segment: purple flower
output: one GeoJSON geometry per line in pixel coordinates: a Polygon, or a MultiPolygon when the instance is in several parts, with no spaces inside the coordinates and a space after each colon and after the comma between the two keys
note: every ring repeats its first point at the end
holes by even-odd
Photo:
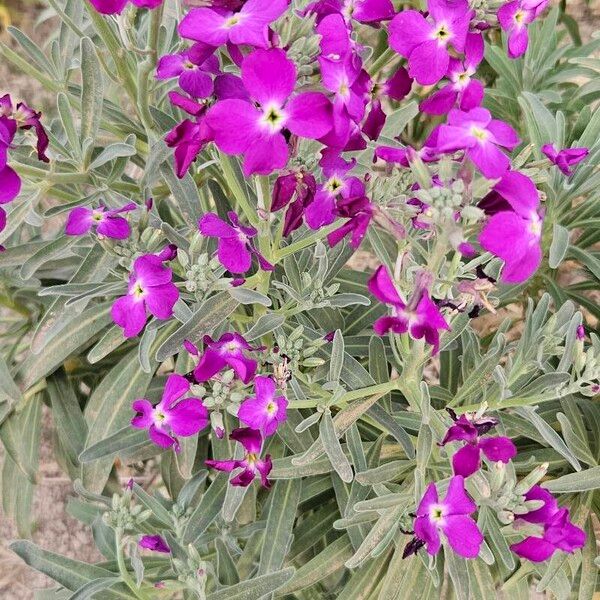
{"type": "Polygon", "coordinates": [[[245,451],[245,455],[241,460],[237,459],[225,460],[206,460],[205,464],[218,470],[227,472],[231,472],[239,468],[243,470],[230,480],[230,485],[246,487],[251,484],[257,474],[260,476],[262,485],[267,488],[271,486],[268,476],[272,468],[272,464],[270,455],[266,455],[264,459],[259,458],[262,451],[263,439],[261,433],[255,429],[247,428],[237,428],[228,436],[242,445],[245,451]]]}
{"type": "MultiPolygon", "coordinates": [[[[90,2],[97,11],[102,14],[118,14],[123,10],[126,5],[128,0],[90,0],[90,2]]],[[[146,8],[153,9],[161,5],[163,0],[130,0],[134,5],[140,8],[146,8]]]]}
{"type": "Polygon", "coordinates": [[[208,424],[208,412],[199,398],[190,398],[180,399],[189,392],[191,384],[185,377],[177,374],[172,374],[168,377],[161,400],[155,407],[146,399],[138,399],[133,402],[132,407],[136,414],[131,421],[132,426],[139,429],[148,429],[150,439],[156,444],[164,448],[174,447],[178,452],[179,446],[176,436],[188,437],[196,434],[208,424]]]}
{"type": "Polygon", "coordinates": [[[112,307],[111,313],[114,322],[123,328],[125,337],[134,337],[142,331],[146,322],[148,312],[159,319],[169,319],[173,313],[173,307],[179,297],[179,292],[177,288],[172,282],[172,270],[164,265],[160,256],[149,254],[140,257],[135,260],[129,279],[128,294],[116,300],[112,307]]]}
{"type": "Polygon", "coordinates": [[[141,537],[138,543],[140,547],[146,549],[157,552],[164,553],[169,553],[171,552],[170,548],[165,540],[159,535],[145,535],[141,537]]]}
{"type": "Polygon", "coordinates": [[[448,46],[452,46],[457,52],[463,52],[472,14],[467,0],[428,0],[429,14],[427,18],[415,10],[402,11],[394,17],[389,26],[389,44],[397,52],[408,59],[410,75],[423,85],[432,85],[438,82],[447,72],[450,60],[448,46]]]}
{"type": "Polygon", "coordinates": [[[228,215],[231,225],[220,219],[216,213],[206,213],[198,222],[201,235],[218,238],[218,249],[217,253],[219,261],[230,273],[244,273],[250,269],[252,261],[252,255],[256,256],[260,266],[263,270],[272,271],[274,268],[255,247],[251,240],[259,233],[255,228],[241,225],[235,212],[229,210],[228,215]]]}
{"type": "Polygon", "coordinates": [[[437,143],[437,138],[440,126],[436,126],[425,141],[421,149],[417,150],[409,146],[392,147],[390,146],[378,146],[375,150],[375,157],[389,163],[394,163],[407,168],[415,156],[420,158],[424,162],[433,162],[437,161],[439,157],[439,153],[436,147],[437,143]]]}
{"type": "Polygon", "coordinates": [[[316,13],[318,23],[328,15],[335,14],[341,14],[348,22],[352,19],[362,23],[375,23],[392,18],[395,14],[393,5],[391,0],[318,0],[312,3],[304,10],[303,14],[316,13]]]}
{"type": "Polygon", "coordinates": [[[415,293],[409,304],[404,301],[395,287],[386,267],[381,265],[368,282],[369,291],[379,300],[391,306],[392,310],[392,316],[385,316],[378,319],[373,326],[375,332],[379,335],[384,335],[390,331],[396,334],[402,334],[408,332],[415,339],[424,338],[426,342],[433,346],[433,355],[439,351],[439,330],[448,330],[450,327],[436,305],[431,299],[427,290],[423,287],[415,293]]]}
{"type": "Polygon", "coordinates": [[[313,175],[303,170],[299,170],[279,176],[274,183],[272,195],[271,211],[275,212],[287,207],[282,234],[285,238],[302,225],[305,210],[311,204],[314,199],[316,191],[316,182],[313,175]]]}
{"type": "Polygon", "coordinates": [[[482,247],[505,261],[501,279],[504,283],[520,283],[528,279],[538,268],[542,258],[542,252],[540,243],[542,231],[542,220],[538,212],[539,196],[534,183],[527,176],[510,170],[494,187],[492,193],[479,204],[487,212],[492,214],[480,234],[479,241],[482,247]]]}
{"type": "Polygon", "coordinates": [[[584,147],[566,148],[557,151],[553,144],[546,144],[540,149],[544,154],[552,163],[556,165],[563,174],[570,177],[574,171],[571,167],[572,167],[585,159],[589,153],[589,149],[584,147]]]}
{"type": "Polygon", "coordinates": [[[28,130],[34,129],[37,139],[37,148],[38,160],[45,162],[49,162],[49,158],[45,154],[49,144],[49,138],[41,122],[41,112],[35,111],[22,102],[18,103],[13,107],[12,101],[10,95],[6,94],[0,100],[0,119],[6,124],[7,121],[14,121],[14,125],[10,123],[8,126],[14,137],[15,125],[22,129],[28,130]]]}
{"type": "Polygon", "coordinates": [[[481,34],[468,33],[465,48],[465,57],[464,62],[455,58],[450,58],[448,70],[445,76],[450,82],[420,104],[420,109],[428,114],[441,115],[447,113],[456,106],[464,112],[480,106],[484,93],[484,88],[480,81],[472,78],[483,58],[484,52],[484,43],[481,34]]]}
{"type": "Polygon", "coordinates": [[[130,203],[118,209],[112,209],[106,210],[106,207],[100,206],[96,209],[92,209],[85,207],[77,207],[70,211],[65,227],[65,234],[75,236],[83,235],[95,227],[98,235],[115,239],[125,239],[130,236],[131,231],[129,223],[125,218],[118,216],[122,213],[134,210],[138,206],[134,203],[130,203]]]}
{"type": "Polygon", "coordinates": [[[267,175],[286,166],[289,156],[288,144],[283,133],[284,128],[301,137],[319,139],[331,129],[331,105],[326,96],[318,92],[304,92],[291,97],[296,84],[296,66],[287,57],[283,50],[273,48],[268,50],[256,50],[245,58],[241,66],[242,80],[251,100],[227,99],[218,102],[209,109],[206,117],[209,127],[214,131],[214,140],[219,149],[227,154],[244,154],[243,171],[246,176],[253,174],[267,175]]]}
{"type": "Polygon", "coordinates": [[[327,241],[332,248],[349,235],[350,239],[349,243],[352,248],[356,249],[360,246],[374,215],[375,209],[369,200],[364,194],[364,186],[362,186],[363,193],[351,198],[342,198],[337,202],[336,211],[338,216],[349,219],[342,226],[327,235],[327,241]]]}
{"type": "Polygon", "coordinates": [[[534,21],[545,8],[548,4],[550,0],[515,0],[502,5],[498,11],[498,20],[502,29],[507,33],[508,39],[508,53],[509,57],[514,59],[520,57],[526,52],[528,44],[528,38],[527,25],[534,21]]]}
{"type": "Polygon", "coordinates": [[[186,119],[180,123],[166,135],[165,139],[166,145],[175,149],[174,156],[176,168],[176,173],[179,178],[183,178],[191,165],[196,159],[201,150],[205,147],[207,143],[213,139],[213,132],[208,127],[204,119],[200,117],[196,122],[186,119]]]}
{"type": "Polygon", "coordinates": [[[535,562],[541,562],[547,560],[558,550],[571,553],[585,545],[586,535],[584,531],[569,521],[569,510],[565,508],[560,509],[554,497],[545,489],[537,485],[529,490],[525,495],[525,500],[542,500],[544,503],[542,507],[523,515],[519,515],[519,519],[531,523],[540,525],[543,529],[540,536],[529,536],[520,542],[509,547],[519,556],[535,562]]]}
{"type": "Polygon", "coordinates": [[[233,369],[238,377],[246,384],[254,378],[258,362],[245,356],[245,352],[255,350],[239,333],[224,333],[217,341],[213,341],[209,336],[205,336],[204,341],[206,348],[199,362],[194,370],[194,377],[197,382],[205,382],[227,366],[233,369]]]}
{"type": "Polygon", "coordinates": [[[238,418],[245,424],[252,428],[260,431],[266,436],[272,435],[276,430],[279,424],[287,419],[286,410],[288,402],[284,396],[275,396],[276,390],[276,384],[270,377],[264,376],[257,376],[254,380],[256,397],[252,398],[247,398],[241,405],[238,412],[238,418]]]}
{"type": "Polygon", "coordinates": [[[218,58],[214,55],[215,47],[198,42],[188,49],[180,53],[162,56],[158,62],[156,75],[157,79],[163,80],[178,77],[179,87],[194,98],[207,98],[213,94],[213,81],[210,74],[217,75],[220,71],[218,58]]]}
{"type": "Polygon", "coordinates": [[[453,470],[454,474],[467,478],[478,470],[481,466],[480,453],[482,452],[490,461],[506,463],[516,455],[517,450],[514,444],[509,438],[500,436],[484,438],[480,437],[497,424],[497,420],[489,418],[482,422],[470,420],[463,414],[458,418],[454,417],[454,423],[448,430],[440,445],[443,446],[450,442],[461,441],[465,442],[465,446],[455,453],[452,458],[453,470]]]}
{"type": "Polygon", "coordinates": [[[520,142],[517,134],[512,127],[500,120],[492,119],[490,112],[483,108],[475,108],[468,111],[462,111],[455,109],[450,111],[446,124],[440,126],[437,139],[437,151],[453,153],[457,150],[465,150],[467,157],[473,161],[485,177],[492,179],[501,177],[510,167],[509,158],[500,150],[499,146],[505,147],[512,151],[520,142]]]}
{"type": "Polygon", "coordinates": [[[443,534],[454,552],[465,558],[474,558],[478,556],[481,545],[484,539],[476,523],[470,516],[478,508],[465,491],[463,477],[457,475],[451,478],[446,495],[443,501],[439,502],[437,489],[435,483],[430,483],[417,509],[414,527],[416,538],[425,543],[427,551],[431,556],[438,553],[441,547],[441,534],[443,534]]]}
{"type": "Polygon", "coordinates": [[[267,48],[269,44],[269,24],[276,20],[284,13],[288,6],[288,0],[249,0],[241,8],[239,12],[203,7],[192,9],[184,18],[179,25],[179,34],[184,38],[202,42],[217,47],[229,42],[235,45],[249,45],[261,48],[267,48]]]}

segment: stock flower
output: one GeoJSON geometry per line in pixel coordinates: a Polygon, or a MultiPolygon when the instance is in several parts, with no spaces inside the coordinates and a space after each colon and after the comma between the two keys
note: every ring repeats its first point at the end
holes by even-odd
{"type": "Polygon", "coordinates": [[[317,15],[317,22],[332,14],[342,14],[347,21],[353,19],[362,23],[375,23],[392,18],[395,13],[391,0],[319,0],[308,5],[303,14],[308,14],[313,13],[317,15]]]}
{"type": "Polygon", "coordinates": [[[428,554],[435,555],[440,551],[442,541],[440,534],[444,535],[453,551],[464,558],[473,558],[477,557],[484,538],[474,520],[470,515],[477,510],[477,506],[465,491],[463,477],[457,475],[451,478],[446,495],[443,501],[439,500],[435,483],[430,483],[421,500],[416,512],[416,517],[414,525],[415,536],[425,543],[428,554]]]}
{"type": "Polygon", "coordinates": [[[199,118],[196,122],[186,119],[173,128],[165,137],[165,142],[170,148],[175,148],[174,155],[176,170],[176,174],[179,178],[183,178],[188,170],[192,162],[194,162],[200,152],[212,138],[212,131],[207,126],[203,118],[199,118]]]}
{"type": "Polygon", "coordinates": [[[391,306],[393,315],[379,318],[374,324],[373,329],[379,336],[384,335],[390,331],[396,334],[402,334],[408,332],[415,339],[424,338],[426,342],[433,346],[433,355],[439,351],[439,330],[448,330],[450,327],[436,305],[431,299],[426,288],[416,290],[409,304],[403,300],[396,288],[385,266],[381,265],[368,282],[368,289],[378,300],[391,306]]]}
{"type": "Polygon", "coordinates": [[[208,425],[208,412],[202,403],[200,399],[191,397],[183,398],[189,391],[191,384],[185,377],[177,374],[171,374],[167,379],[161,400],[155,407],[145,398],[134,400],[132,407],[136,414],[131,421],[132,426],[139,429],[148,429],[150,439],[157,445],[164,448],[174,447],[177,452],[179,448],[177,436],[186,437],[194,435],[208,425]]]}
{"type": "Polygon", "coordinates": [[[510,166],[509,158],[500,150],[499,146],[505,147],[511,151],[518,145],[520,141],[517,134],[511,126],[499,120],[493,119],[489,111],[483,108],[475,108],[468,111],[461,111],[455,108],[449,112],[446,124],[440,126],[437,138],[437,151],[442,152],[454,152],[458,150],[465,150],[467,156],[479,169],[485,177],[492,179],[502,177],[508,170],[510,166]]]}
{"type": "Polygon", "coordinates": [[[202,42],[217,47],[229,42],[235,45],[241,45],[245,44],[261,48],[267,48],[269,44],[269,24],[278,19],[288,7],[288,0],[248,0],[237,13],[229,10],[202,7],[192,9],[179,24],[179,33],[182,37],[202,42]]]}
{"type": "Polygon", "coordinates": [[[540,508],[523,515],[518,515],[518,519],[530,523],[537,524],[543,529],[540,536],[529,536],[520,542],[509,547],[519,556],[535,562],[541,562],[547,560],[558,550],[571,553],[585,545],[586,535],[584,531],[569,521],[569,510],[565,508],[559,508],[556,499],[545,489],[537,485],[529,490],[525,495],[525,500],[540,500],[545,503],[540,508]]]}
{"type": "MultiPolygon", "coordinates": [[[[118,14],[124,9],[128,1],[128,0],[89,0],[93,7],[101,14],[118,14]]],[[[145,8],[154,9],[161,5],[163,0],[129,0],[133,4],[139,8],[145,8]]]]}
{"type": "Polygon", "coordinates": [[[137,544],[142,548],[161,553],[170,553],[171,550],[166,541],[159,535],[143,535],[137,544]]]}
{"type": "Polygon", "coordinates": [[[481,34],[469,33],[466,40],[464,60],[450,58],[448,70],[445,75],[449,82],[420,104],[420,109],[427,114],[441,115],[447,113],[456,106],[464,112],[480,106],[484,93],[484,88],[481,82],[472,78],[483,58],[484,52],[484,43],[481,34]]]}
{"type": "Polygon", "coordinates": [[[536,19],[549,3],[549,0],[515,0],[505,4],[499,8],[497,15],[501,28],[507,33],[508,39],[508,54],[510,58],[517,58],[521,56],[526,52],[528,44],[528,37],[527,26],[536,19]]]}
{"type": "Polygon", "coordinates": [[[172,270],[163,265],[163,259],[159,256],[149,254],[136,258],[129,278],[128,293],[114,302],[111,312],[113,321],[123,329],[125,338],[134,337],[142,331],[146,322],[148,312],[159,319],[169,319],[173,313],[173,308],[179,297],[179,292],[176,286],[172,282],[172,270]]]}
{"type": "Polygon", "coordinates": [[[217,255],[220,263],[231,273],[245,273],[251,267],[252,255],[256,256],[262,269],[270,271],[274,268],[255,247],[251,240],[259,233],[255,228],[241,225],[235,212],[229,210],[228,215],[231,224],[226,223],[216,213],[206,213],[198,222],[201,235],[219,238],[217,255]]]}
{"type": "Polygon", "coordinates": [[[194,98],[207,98],[212,95],[214,87],[211,74],[217,75],[220,71],[218,58],[214,55],[215,47],[198,42],[183,52],[161,57],[158,63],[156,73],[156,78],[162,80],[178,77],[179,87],[194,98]]]}
{"type": "Polygon", "coordinates": [[[374,214],[374,208],[370,201],[364,194],[347,199],[341,198],[337,203],[336,208],[337,216],[348,219],[342,226],[327,235],[327,241],[332,248],[349,235],[350,239],[349,243],[352,248],[357,249],[360,245],[367,231],[374,214]]]}
{"type": "Polygon", "coordinates": [[[318,92],[305,92],[292,96],[296,83],[296,67],[283,50],[274,48],[267,50],[256,50],[245,58],[241,66],[242,80],[251,100],[227,99],[218,102],[210,108],[206,116],[207,122],[214,133],[214,140],[219,149],[227,154],[244,154],[243,171],[246,176],[253,174],[267,175],[277,169],[284,168],[288,162],[289,152],[287,141],[283,133],[284,128],[298,136],[313,139],[319,139],[331,129],[331,105],[326,96],[318,92]]]}
{"type": "Polygon", "coordinates": [[[316,181],[313,175],[303,170],[298,170],[279,176],[276,180],[273,187],[271,209],[272,213],[287,207],[284,219],[284,224],[282,234],[285,238],[301,226],[303,221],[306,208],[311,204],[315,196],[317,186],[316,181]]]}
{"type": "Polygon", "coordinates": [[[205,464],[218,470],[227,472],[231,472],[238,468],[242,470],[234,478],[230,480],[230,485],[246,487],[251,484],[257,474],[260,476],[262,485],[267,488],[271,486],[268,476],[272,468],[272,464],[270,455],[266,455],[264,459],[260,458],[263,442],[263,438],[260,432],[251,428],[237,428],[228,436],[242,445],[245,451],[245,456],[241,459],[219,460],[206,460],[205,464]]]}
{"type": "Polygon", "coordinates": [[[208,380],[227,366],[231,367],[239,378],[246,384],[254,378],[258,362],[247,357],[244,353],[255,349],[238,333],[224,333],[217,342],[208,336],[204,336],[205,350],[193,372],[195,380],[200,383],[208,380]]]}
{"type": "Polygon", "coordinates": [[[538,212],[539,202],[539,195],[534,183],[527,176],[510,170],[494,187],[492,193],[479,204],[488,214],[492,214],[480,233],[479,240],[482,247],[506,262],[500,280],[506,283],[520,283],[528,279],[538,268],[542,258],[541,242],[542,220],[538,212]]]}
{"type": "Polygon", "coordinates": [[[283,396],[275,396],[276,390],[276,384],[270,377],[264,376],[258,376],[254,378],[255,393],[255,397],[246,399],[241,405],[238,412],[238,418],[245,424],[252,428],[260,431],[266,436],[272,435],[276,430],[279,424],[287,419],[286,413],[287,399],[283,396]]]}
{"type": "Polygon", "coordinates": [[[128,220],[118,215],[134,210],[138,206],[134,203],[130,203],[120,208],[107,210],[103,205],[93,209],[85,207],[77,207],[70,211],[65,227],[65,234],[72,236],[76,236],[83,235],[95,227],[96,231],[98,235],[115,239],[126,239],[131,234],[131,230],[128,220]]]}
{"type": "Polygon", "coordinates": [[[482,435],[486,433],[498,423],[497,419],[488,418],[481,422],[470,420],[464,414],[457,418],[453,415],[454,423],[448,430],[439,446],[443,446],[451,442],[460,441],[465,442],[464,446],[453,455],[452,460],[454,474],[467,478],[478,470],[481,465],[480,455],[481,451],[490,461],[507,463],[516,456],[517,450],[514,444],[509,438],[500,436],[482,438],[482,435]]]}
{"type": "Polygon", "coordinates": [[[573,167],[586,158],[589,153],[589,149],[584,147],[578,147],[561,149],[557,151],[553,144],[546,144],[540,149],[544,154],[552,163],[556,165],[563,174],[570,177],[574,171],[573,167]]]}
{"type": "Polygon", "coordinates": [[[472,14],[467,0],[428,0],[428,18],[415,10],[402,11],[395,16],[389,26],[389,45],[398,53],[408,59],[409,73],[421,85],[432,85],[438,82],[448,70],[450,60],[449,45],[459,53],[463,52],[472,14]]]}

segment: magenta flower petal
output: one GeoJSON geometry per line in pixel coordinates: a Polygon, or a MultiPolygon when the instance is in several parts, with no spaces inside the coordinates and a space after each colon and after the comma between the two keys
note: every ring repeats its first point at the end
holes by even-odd
{"type": "Polygon", "coordinates": [[[273,48],[268,50],[257,49],[243,60],[241,72],[243,84],[252,98],[264,106],[274,104],[279,107],[283,105],[295,88],[296,80],[296,69],[293,62],[288,58],[282,49],[273,48]]]}
{"type": "Polygon", "coordinates": [[[18,174],[9,166],[5,166],[0,171],[0,204],[8,203],[15,199],[19,195],[21,188],[21,180],[18,174]]]}
{"type": "Polygon", "coordinates": [[[65,227],[65,233],[68,235],[82,235],[88,232],[92,228],[93,222],[93,211],[85,207],[76,207],[70,211],[65,227]]]}
{"type": "Polygon", "coordinates": [[[251,253],[247,248],[245,243],[238,238],[220,238],[218,245],[218,254],[219,262],[228,270],[232,273],[245,273],[251,266],[251,253]]]}
{"type": "Polygon", "coordinates": [[[205,463],[208,466],[218,470],[226,472],[230,472],[234,470],[238,465],[238,460],[206,460],[205,463]]]}
{"type": "Polygon", "coordinates": [[[128,338],[134,337],[140,333],[145,325],[147,318],[144,302],[129,294],[116,300],[113,304],[111,310],[111,315],[114,322],[124,329],[124,336],[128,338]]]}
{"type": "Polygon", "coordinates": [[[178,374],[171,374],[167,379],[162,395],[161,406],[166,410],[170,409],[176,401],[189,391],[191,384],[186,378],[178,374]]]}
{"type": "Polygon", "coordinates": [[[89,0],[92,5],[99,13],[104,14],[116,14],[121,12],[127,3],[127,0],[89,0]]]}
{"type": "Polygon", "coordinates": [[[237,233],[234,227],[223,220],[215,213],[205,213],[198,222],[199,230],[202,235],[221,238],[226,237],[235,237],[237,233]]]}
{"type": "Polygon", "coordinates": [[[169,412],[169,424],[174,434],[184,437],[194,435],[206,426],[209,421],[209,413],[200,400],[196,398],[187,398],[177,403],[169,412]]]}
{"type": "Polygon", "coordinates": [[[455,553],[465,558],[474,558],[478,556],[480,548],[484,538],[476,523],[471,517],[464,515],[453,515],[445,518],[444,523],[441,528],[448,540],[448,542],[455,553]]]}
{"type": "Polygon", "coordinates": [[[208,74],[197,68],[194,69],[186,70],[179,76],[179,84],[182,89],[194,98],[207,98],[213,94],[213,80],[208,74]]]}
{"type": "Polygon", "coordinates": [[[229,15],[219,13],[209,8],[193,8],[182,20],[179,24],[178,29],[180,35],[184,38],[204,42],[216,47],[220,46],[226,42],[228,38],[228,29],[224,26],[229,15]]]}
{"type": "Polygon", "coordinates": [[[209,349],[207,349],[202,356],[194,371],[194,378],[200,383],[207,381],[226,366],[226,361],[221,355],[209,349]]]}
{"type": "Polygon", "coordinates": [[[440,46],[437,40],[429,40],[420,44],[410,53],[409,66],[409,75],[422,85],[431,85],[437,83],[445,74],[448,68],[450,56],[445,46],[440,46]]]}
{"type": "MultiPolygon", "coordinates": [[[[126,219],[119,217],[108,216],[99,223],[96,229],[97,233],[113,239],[125,239],[129,237],[131,230],[129,223],[126,219]]],[[[68,230],[64,232],[68,234],[68,230]]]]}
{"type": "Polygon", "coordinates": [[[541,562],[547,560],[555,551],[555,547],[550,543],[541,538],[531,536],[526,538],[522,541],[516,544],[511,544],[510,549],[517,555],[532,561],[535,562],[541,562]]]}
{"type": "Polygon", "coordinates": [[[451,85],[447,85],[442,88],[420,103],[420,108],[423,112],[434,115],[442,115],[448,113],[455,105],[458,98],[458,92],[454,90],[451,85]]]}
{"type": "Polygon", "coordinates": [[[452,456],[453,473],[466,478],[476,472],[480,467],[480,451],[478,446],[473,444],[467,444],[452,456]]]}
{"type": "Polygon", "coordinates": [[[227,363],[233,368],[237,375],[246,385],[253,377],[257,367],[257,362],[241,355],[239,356],[231,356],[227,358],[227,363]]]}
{"type": "Polygon", "coordinates": [[[541,263],[543,257],[542,248],[538,245],[533,245],[528,248],[526,253],[522,256],[520,261],[512,262],[507,261],[503,270],[501,280],[507,283],[520,283],[525,281],[535,273],[541,263]]]}
{"type": "Polygon", "coordinates": [[[267,175],[275,170],[284,168],[287,164],[289,156],[289,150],[284,137],[280,132],[273,135],[264,135],[258,138],[254,139],[245,152],[243,167],[243,173],[247,177],[253,174],[267,175]]]}
{"type": "Polygon", "coordinates": [[[467,494],[464,487],[464,479],[459,476],[454,476],[450,481],[446,495],[443,503],[449,507],[449,514],[469,514],[477,510],[477,507],[475,503],[467,494]]]}
{"type": "Polygon", "coordinates": [[[238,442],[243,446],[247,453],[254,454],[258,454],[261,452],[263,439],[260,431],[250,428],[237,428],[230,434],[230,438],[238,442]]]}
{"type": "Polygon", "coordinates": [[[474,146],[467,151],[469,157],[479,169],[485,177],[492,179],[500,177],[507,172],[510,166],[509,158],[495,145],[489,142],[483,142],[474,146]]]}
{"type": "Polygon", "coordinates": [[[488,124],[487,128],[493,135],[496,143],[512,150],[521,142],[516,131],[511,126],[504,122],[493,118],[488,124]]]}
{"type": "Polygon", "coordinates": [[[153,410],[152,404],[146,399],[138,399],[133,402],[132,407],[137,414],[131,419],[131,425],[136,428],[147,429],[153,422],[152,418],[153,410]]]}
{"type": "Polygon", "coordinates": [[[289,101],[286,106],[286,111],[289,115],[285,125],[291,132],[299,136],[311,139],[317,139],[325,135],[331,130],[333,123],[332,107],[330,102],[325,95],[317,92],[306,92],[296,96],[289,101]]]}
{"type": "Polygon", "coordinates": [[[517,455],[517,449],[513,442],[507,437],[498,436],[496,437],[482,438],[479,442],[479,447],[490,461],[507,463],[517,455]]]}
{"type": "Polygon", "coordinates": [[[157,65],[156,73],[156,77],[161,80],[170,78],[179,77],[184,70],[185,58],[183,54],[174,54],[170,55],[165,55],[160,58],[157,65]]]}
{"type": "Polygon", "coordinates": [[[406,58],[408,58],[413,50],[419,45],[432,40],[433,28],[422,14],[415,10],[407,10],[399,13],[393,18],[389,25],[389,44],[394,50],[406,58]]]}
{"type": "Polygon", "coordinates": [[[218,102],[210,108],[206,115],[206,122],[214,133],[214,140],[221,151],[230,154],[237,154],[245,152],[260,133],[258,122],[261,114],[248,102],[241,100],[229,99],[218,102]]]}
{"type": "Polygon", "coordinates": [[[139,542],[139,546],[143,548],[157,552],[164,553],[170,553],[171,551],[167,543],[161,536],[157,535],[143,535],[139,542]]]}
{"type": "Polygon", "coordinates": [[[376,298],[382,302],[394,305],[398,305],[404,307],[405,305],[394,285],[392,280],[385,266],[381,265],[369,280],[368,285],[369,290],[376,298]]]}
{"type": "Polygon", "coordinates": [[[157,318],[165,320],[170,318],[173,314],[173,308],[179,297],[179,292],[176,286],[172,283],[168,283],[163,285],[153,286],[145,298],[146,305],[150,313],[157,318]]]}
{"type": "Polygon", "coordinates": [[[153,286],[165,284],[170,282],[172,278],[172,271],[163,265],[163,261],[158,256],[147,254],[136,259],[134,263],[133,269],[138,281],[143,282],[142,286],[153,286]]]}
{"type": "Polygon", "coordinates": [[[538,485],[534,485],[525,495],[526,500],[541,500],[545,503],[540,508],[520,516],[519,518],[532,523],[542,523],[550,521],[551,517],[559,510],[557,501],[548,490],[538,485]]]}
{"type": "Polygon", "coordinates": [[[358,21],[364,23],[372,23],[393,18],[395,14],[394,8],[391,0],[353,0],[351,5],[353,6],[352,17],[358,21]]]}
{"type": "Polygon", "coordinates": [[[149,436],[152,442],[157,445],[163,448],[169,448],[173,446],[177,446],[177,440],[166,432],[160,429],[154,424],[152,424],[149,429],[149,436]]]}

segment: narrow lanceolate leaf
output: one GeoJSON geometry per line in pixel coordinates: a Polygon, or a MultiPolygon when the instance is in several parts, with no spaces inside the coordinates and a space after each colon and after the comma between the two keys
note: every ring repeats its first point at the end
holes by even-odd
{"type": "Polygon", "coordinates": [[[126,425],[110,436],[88,447],[80,453],[78,458],[80,462],[87,463],[119,454],[124,455],[129,455],[143,447],[152,445],[145,430],[134,429],[130,425],[126,425]]]}
{"type": "Polygon", "coordinates": [[[324,449],[333,467],[343,481],[348,483],[352,481],[353,477],[353,472],[349,461],[343,451],[335,429],[334,423],[330,412],[326,411],[321,419],[320,426],[320,439],[324,449]]]}
{"type": "MultiPolygon", "coordinates": [[[[85,411],[85,418],[89,428],[86,444],[87,449],[126,426],[132,416],[131,404],[135,399],[143,397],[152,377],[152,373],[145,373],[140,367],[137,355],[137,350],[133,350],[111,369],[93,392],[85,411]]],[[[85,487],[96,493],[102,492],[112,466],[112,460],[108,458],[82,464],[82,479],[85,487]]]]}
{"type": "Polygon", "coordinates": [[[345,563],[351,556],[353,551],[351,542],[347,535],[345,534],[340,537],[331,543],[321,552],[297,570],[292,579],[277,592],[276,597],[281,597],[298,591],[311,586],[331,575],[343,569],[345,563]]]}
{"type": "Polygon", "coordinates": [[[81,99],[81,120],[80,139],[82,144],[89,139],[94,140],[98,132],[102,115],[103,97],[103,87],[102,73],[100,65],[93,42],[88,38],[81,39],[81,66],[82,76],[81,99]]]}
{"type": "Polygon", "coordinates": [[[68,597],[68,600],[88,600],[94,597],[94,595],[111,587],[121,580],[117,577],[113,576],[111,577],[107,577],[95,579],[89,582],[80,588],[73,594],[68,597]]]}
{"type": "Polygon", "coordinates": [[[259,574],[271,573],[282,567],[291,544],[292,538],[292,532],[295,520],[302,487],[302,478],[291,480],[280,480],[276,482],[271,494],[268,516],[264,536],[258,571],[259,574]]]}
{"type": "Polygon", "coordinates": [[[345,348],[344,347],[344,339],[341,330],[337,329],[335,333],[333,341],[329,369],[329,381],[335,382],[339,381],[343,365],[345,348]]]}
{"type": "Polygon", "coordinates": [[[282,588],[292,577],[295,570],[292,568],[287,568],[270,574],[259,576],[232,586],[224,588],[207,596],[207,600],[257,600],[282,588]]]}
{"type": "Polygon", "coordinates": [[[222,507],[228,485],[229,476],[225,473],[219,473],[211,483],[187,521],[183,534],[183,539],[184,543],[194,543],[199,536],[204,532],[217,517],[222,507]]]}
{"type": "MultiPolygon", "coordinates": [[[[68,558],[43,549],[28,541],[19,540],[13,543],[8,547],[25,561],[29,566],[43,573],[69,590],[76,591],[91,581],[101,578],[114,577],[113,573],[107,569],[68,558]]],[[[130,599],[130,595],[123,591],[112,590],[103,592],[103,598],[109,600],[130,599]]]]}
{"type": "Polygon", "coordinates": [[[205,334],[210,334],[233,313],[239,303],[226,292],[222,292],[213,296],[201,304],[189,320],[176,330],[159,348],[156,354],[156,358],[160,363],[181,350],[184,340],[188,339],[196,344],[205,334]]]}
{"type": "Polygon", "coordinates": [[[600,465],[590,469],[584,470],[577,473],[573,473],[551,480],[543,482],[541,485],[553,493],[569,493],[586,491],[600,488],[600,465]]]}
{"type": "Polygon", "coordinates": [[[22,398],[21,391],[15,382],[4,359],[0,355],[0,425],[10,413],[13,408],[22,398]]]}
{"type": "Polygon", "coordinates": [[[38,381],[51,373],[59,366],[73,353],[89,344],[94,337],[107,325],[111,322],[110,309],[111,303],[103,303],[89,308],[80,315],[75,315],[61,327],[61,332],[68,332],[68,335],[56,335],[46,346],[44,352],[38,355],[29,355],[22,364],[19,372],[23,389],[27,389],[38,381]]]}
{"type": "Polygon", "coordinates": [[[553,229],[553,237],[549,252],[549,267],[556,270],[566,255],[569,245],[569,231],[564,227],[558,223],[555,223],[553,229]]]}

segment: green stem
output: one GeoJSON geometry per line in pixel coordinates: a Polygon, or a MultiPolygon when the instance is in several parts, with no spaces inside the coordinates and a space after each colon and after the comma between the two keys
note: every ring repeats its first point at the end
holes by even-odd
{"type": "Polygon", "coordinates": [[[275,263],[279,262],[284,258],[312,245],[316,242],[326,237],[330,233],[340,226],[337,224],[333,224],[326,227],[324,227],[312,234],[280,250],[276,251],[273,258],[275,263]]]}
{"type": "Polygon", "coordinates": [[[149,600],[142,591],[138,589],[133,579],[127,569],[123,552],[123,548],[122,539],[123,537],[121,528],[117,528],[115,531],[115,540],[117,560],[118,567],[121,578],[134,595],[139,600],[149,600]]]}
{"type": "Polygon", "coordinates": [[[350,391],[344,394],[340,399],[340,403],[344,402],[345,403],[365,397],[375,395],[384,395],[394,390],[400,389],[400,379],[394,379],[394,380],[368,387],[350,391]]]}
{"type": "Polygon", "coordinates": [[[219,151],[221,168],[227,184],[238,205],[250,223],[250,224],[259,229],[260,222],[255,208],[250,203],[245,192],[242,188],[237,178],[233,167],[232,160],[229,156],[219,151]]]}

